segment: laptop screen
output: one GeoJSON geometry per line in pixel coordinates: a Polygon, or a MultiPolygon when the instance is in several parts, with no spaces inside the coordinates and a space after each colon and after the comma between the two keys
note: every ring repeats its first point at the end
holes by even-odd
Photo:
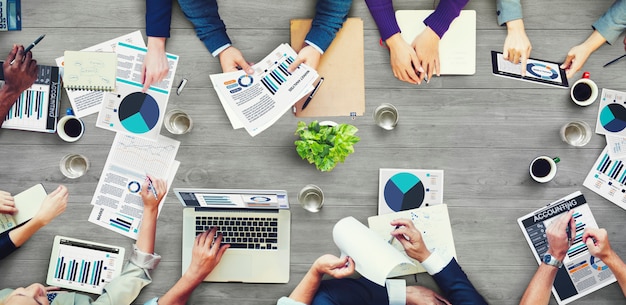
{"type": "Polygon", "coordinates": [[[215,189],[174,189],[175,194],[185,207],[229,208],[258,209],[288,209],[289,205],[286,191],[260,190],[237,190],[215,189]]]}

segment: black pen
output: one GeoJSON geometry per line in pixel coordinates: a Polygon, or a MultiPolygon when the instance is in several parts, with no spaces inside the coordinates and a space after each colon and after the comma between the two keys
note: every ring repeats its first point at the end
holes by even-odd
{"type": "Polygon", "coordinates": [[[324,77],[321,77],[320,80],[314,88],[313,90],[302,106],[301,110],[303,110],[307,107],[309,103],[316,93],[319,88],[323,82],[324,81],[324,77]]]}
{"type": "MultiPolygon", "coordinates": [[[[36,45],[45,37],[45,34],[40,35],[37,39],[24,49],[23,54],[26,54],[36,45]]],[[[11,66],[15,61],[15,59],[13,59],[10,63],[11,66]]]]}
{"type": "MultiPolygon", "coordinates": [[[[393,235],[392,235],[388,242],[388,244],[392,245],[395,238],[393,235]]],[[[394,231],[400,228],[402,226],[398,225],[397,225],[394,230],[394,231]]]]}
{"type": "Polygon", "coordinates": [[[625,57],[626,57],[626,54],[622,55],[619,57],[609,62],[602,66],[605,67],[612,64],[625,57]]]}

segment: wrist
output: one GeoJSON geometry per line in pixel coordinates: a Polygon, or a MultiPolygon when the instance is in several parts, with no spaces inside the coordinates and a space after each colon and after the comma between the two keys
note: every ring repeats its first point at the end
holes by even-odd
{"type": "Polygon", "coordinates": [[[416,254],[414,258],[420,262],[420,263],[424,261],[430,257],[431,253],[429,250],[426,250],[416,254]]]}
{"type": "Polygon", "coordinates": [[[159,50],[163,50],[163,52],[165,48],[166,38],[164,37],[148,37],[148,49],[158,48],[159,50]]]}
{"type": "Polygon", "coordinates": [[[512,33],[525,32],[525,28],[524,26],[523,19],[515,19],[517,20],[512,20],[507,22],[506,24],[508,33],[512,33]]]}
{"type": "Polygon", "coordinates": [[[401,34],[402,33],[398,32],[389,37],[386,41],[385,39],[385,43],[390,49],[394,49],[398,47],[404,43],[406,43],[401,36],[401,34]]]}
{"type": "Polygon", "coordinates": [[[180,279],[184,282],[189,283],[195,286],[201,283],[208,274],[203,274],[198,272],[197,268],[192,268],[192,266],[190,266],[180,279]]]}

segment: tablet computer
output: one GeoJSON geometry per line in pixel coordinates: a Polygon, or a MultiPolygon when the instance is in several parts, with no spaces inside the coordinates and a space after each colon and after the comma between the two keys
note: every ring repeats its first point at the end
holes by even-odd
{"type": "Polygon", "coordinates": [[[565,71],[560,68],[560,64],[553,62],[531,58],[527,59],[526,67],[522,67],[521,63],[519,64],[514,64],[504,59],[502,52],[491,51],[492,65],[492,73],[497,76],[505,77],[547,85],[563,88],[568,88],[569,86],[565,71]],[[526,68],[526,73],[524,77],[521,74],[522,68],[526,68]]]}
{"type": "Polygon", "coordinates": [[[56,236],[54,240],[49,266],[46,283],[49,285],[97,294],[101,294],[105,285],[120,274],[123,266],[125,249],[121,247],[97,243],[61,236],[56,236]]]}

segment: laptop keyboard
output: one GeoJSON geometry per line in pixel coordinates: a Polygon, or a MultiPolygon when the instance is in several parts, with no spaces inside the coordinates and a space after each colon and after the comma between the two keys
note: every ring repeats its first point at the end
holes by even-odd
{"type": "Polygon", "coordinates": [[[278,242],[278,219],[270,217],[226,217],[196,216],[196,236],[213,227],[219,227],[218,232],[223,234],[222,243],[230,244],[230,248],[241,249],[277,250],[278,242]]]}

